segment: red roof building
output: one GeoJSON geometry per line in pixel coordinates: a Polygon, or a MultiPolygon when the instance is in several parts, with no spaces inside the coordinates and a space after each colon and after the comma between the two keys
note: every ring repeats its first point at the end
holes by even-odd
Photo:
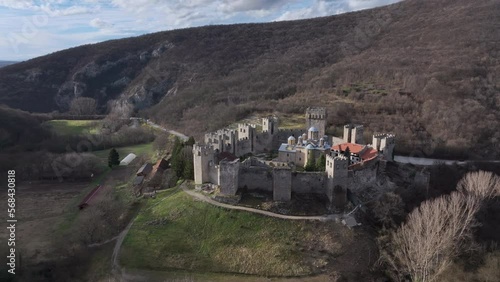
{"type": "Polygon", "coordinates": [[[332,146],[331,152],[332,156],[337,156],[345,153],[348,148],[351,156],[350,161],[351,166],[356,164],[368,162],[375,159],[378,155],[378,151],[372,147],[365,145],[356,144],[352,143],[345,143],[332,146]]]}

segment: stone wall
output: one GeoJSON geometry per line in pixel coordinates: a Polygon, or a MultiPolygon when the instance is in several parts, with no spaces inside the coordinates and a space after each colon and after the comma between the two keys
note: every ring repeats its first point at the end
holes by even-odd
{"type": "Polygon", "coordinates": [[[293,172],[292,175],[292,192],[302,194],[308,193],[319,194],[326,194],[326,173],[322,172],[293,172]]]}
{"type": "Polygon", "coordinates": [[[255,136],[254,145],[254,149],[255,153],[258,153],[267,152],[277,148],[272,146],[273,142],[273,135],[267,132],[263,132],[265,133],[256,134],[255,136]]]}
{"type": "Polygon", "coordinates": [[[235,155],[239,157],[245,155],[249,153],[252,153],[253,149],[253,147],[252,140],[248,139],[243,139],[236,142],[236,153],[235,155]]]}
{"type": "Polygon", "coordinates": [[[216,166],[214,162],[211,162],[208,167],[208,176],[210,180],[210,184],[211,183],[219,185],[219,171],[218,166],[216,166]]]}
{"type": "Polygon", "coordinates": [[[352,178],[350,179],[350,183],[349,188],[352,192],[356,193],[356,192],[361,190],[366,187],[372,185],[376,182],[377,178],[378,166],[378,161],[373,161],[363,166],[362,169],[354,170],[352,172],[352,178]]]}
{"type": "Polygon", "coordinates": [[[273,177],[273,200],[276,201],[283,201],[283,202],[291,200],[292,180],[291,170],[288,168],[275,168],[272,173],[273,177]]]}
{"type": "Polygon", "coordinates": [[[272,173],[270,168],[253,166],[249,167],[241,166],[239,172],[239,188],[246,188],[249,190],[261,190],[265,191],[272,192],[273,188],[273,180],[272,173]]]}
{"type": "Polygon", "coordinates": [[[239,173],[240,163],[238,159],[231,162],[225,161],[221,161],[219,165],[219,180],[220,190],[222,194],[229,195],[235,195],[239,187],[239,173]]]}

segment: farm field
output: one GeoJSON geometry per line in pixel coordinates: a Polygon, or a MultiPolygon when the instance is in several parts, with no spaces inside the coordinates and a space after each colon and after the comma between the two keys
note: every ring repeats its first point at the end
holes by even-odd
{"type": "Polygon", "coordinates": [[[99,134],[99,126],[101,122],[98,120],[52,120],[45,122],[45,125],[49,126],[52,130],[61,135],[74,135],[95,134],[99,134]]]}
{"type": "MultiPolygon", "coordinates": [[[[20,183],[17,188],[16,199],[16,216],[18,220],[17,240],[20,242],[18,248],[24,257],[36,262],[47,260],[51,254],[54,233],[57,233],[60,225],[72,209],[78,210],[75,204],[72,208],[71,203],[77,203],[80,196],[89,186],[89,182],[74,182],[70,183],[48,182],[35,182],[31,183],[20,183]]],[[[1,233],[3,240],[6,233],[1,233]]]]}

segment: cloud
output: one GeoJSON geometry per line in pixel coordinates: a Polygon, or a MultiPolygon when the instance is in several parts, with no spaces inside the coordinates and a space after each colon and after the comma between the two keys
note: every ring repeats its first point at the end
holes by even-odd
{"type": "Polygon", "coordinates": [[[379,6],[391,4],[402,1],[400,0],[348,0],[347,2],[350,11],[351,10],[359,10],[377,7],[379,6]]]}
{"type": "Polygon", "coordinates": [[[0,6],[16,9],[31,9],[35,7],[34,2],[35,1],[27,0],[0,0],[0,6]]]}
{"type": "Polygon", "coordinates": [[[260,10],[273,10],[281,7],[290,2],[294,2],[295,1],[277,0],[255,0],[251,1],[245,0],[223,0],[219,8],[224,12],[230,13],[235,12],[255,11],[260,10]]]}
{"type": "Polygon", "coordinates": [[[104,21],[99,18],[95,18],[91,20],[90,23],[91,26],[100,29],[104,29],[113,27],[113,24],[110,23],[106,21],[104,21]]]}
{"type": "Polygon", "coordinates": [[[54,9],[49,6],[51,5],[42,5],[40,8],[41,10],[50,16],[56,17],[59,16],[68,16],[82,14],[88,14],[95,13],[95,9],[87,7],[81,6],[72,6],[68,8],[58,9],[54,9]]]}
{"type": "Polygon", "coordinates": [[[325,16],[331,15],[371,8],[379,6],[391,4],[402,1],[403,0],[315,0],[311,5],[301,8],[285,11],[274,20],[278,21],[302,19],[325,16]]]}
{"type": "Polygon", "coordinates": [[[0,33],[8,36],[0,37],[0,52],[4,57],[0,59],[19,59],[32,57],[36,53],[40,55],[60,49],[111,39],[179,28],[199,26],[210,24],[226,24],[252,22],[264,22],[310,18],[375,7],[381,5],[393,3],[400,0],[78,0],[0,0],[0,33]],[[52,40],[41,40],[41,35],[52,40]],[[13,43],[12,38],[19,39],[13,43]]]}
{"type": "Polygon", "coordinates": [[[293,10],[286,11],[274,20],[278,21],[293,20],[325,16],[330,15],[342,13],[347,11],[344,4],[342,2],[344,1],[330,1],[316,0],[313,4],[308,7],[301,8],[293,10]]]}

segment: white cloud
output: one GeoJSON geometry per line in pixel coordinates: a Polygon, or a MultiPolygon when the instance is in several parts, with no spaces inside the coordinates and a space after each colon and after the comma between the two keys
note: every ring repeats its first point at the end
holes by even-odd
{"type": "Polygon", "coordinates": [[[255,0],[251,1],[245,0],[222,0],[220,7],[221,10],[228,13],[237,12],[247,11],[270,10],[274,10],[285,5],[290,2],[294,2],[296,1],[276,0],[255,0]]]}
{"type": "Polygon", "coordinates": [[[339,1],[330,1],[316,0],[313,4],[308,7],[287,11],[285,12],[276,19],[276,21],[294,20],[299,19],[303,19],[331,15],[346,12],[346,10],[343,6],[339,1]]]}
{"type": "Polygon", "coordinates": [[[47,4],[48,5],[44,5],[40,6],[40,10],[44,12],[50,16],[56,17],[59,16],[68,16],[82,14],[86,14],[95,13],[97,9],[81,6],[72,6],[68,8],[59,9],[55,9],[51,8],[51,6],[47,4]]]}
{"type": "Polygon", "coordinates": [[[53,51],[83,44],[165,30],[211,24],[222,24],[252,22],[263,22],[277,20],[290,20],[324,16],[397,2],[400,0],[109,0],[0,0],[0,33],[8,36],[0,37],[0,52],[4,57],[0,59],[12,59],[27,58],[53,51]],[[17,48],[11,48],[12,36],[22,39],[22,44],[18,44],[17,48]]]}
{"type": "Polygon", "coordinates": [[[0,6],[16,9],[32,9],[35,7],[34,2],[35,1],[27,0],[0,0],[0,6]]]}
{"type": "Polygon", "coordinates": [[[360,10],[364,9],[373,8],[379,6],[391,4],[402,1],[400,0],[348,0],[347,3],[351,11],[352,10],[360,10]]]}
{"type": "Polygon", "coordinates": [[[104,21],[99,18],[95,18],[91,20],[90,23],[91,26],[100,29],[104,29],[113,27],[113,24],[110,23],[106,21],[104,21]]]}

